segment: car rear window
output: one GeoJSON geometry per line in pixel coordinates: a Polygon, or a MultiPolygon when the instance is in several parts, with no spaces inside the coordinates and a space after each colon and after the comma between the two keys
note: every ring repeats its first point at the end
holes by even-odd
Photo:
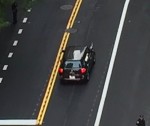
{"type": "Polygon", "coordinates": [[[65,68],[81,68],[81,62],[79,61],[66,61],[65,64],[65,68]]]}

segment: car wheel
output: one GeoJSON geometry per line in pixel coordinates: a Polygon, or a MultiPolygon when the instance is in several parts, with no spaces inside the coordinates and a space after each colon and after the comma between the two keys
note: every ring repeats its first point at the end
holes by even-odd
{"type": "Polygon", "coordinates": [[[90,80],[90,76],[89,71],[86,76],[86,81],[89,81],[90,80]]]}
{"type": "Polygon", "coordinates": [[[96,63],[96,59],[94,54],[93,65],[96,63]]]}
{"type": "Polygon", "coordinates": [[[93,64],[97,63],[96,62],[96,59],[94,57],[93,64]]]}

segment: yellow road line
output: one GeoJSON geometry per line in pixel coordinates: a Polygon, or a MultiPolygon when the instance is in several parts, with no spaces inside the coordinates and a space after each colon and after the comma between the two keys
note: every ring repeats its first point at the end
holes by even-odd
{"type": "MultiPolygon", "coordinates": [[[[62,49],[63,51],[66,47],[70,34],[71,33],[65,32],[62,39],[57,55],[53,69],[50,77],[46,91],[42,102],[40,110],[38,116],[36,124],[38,125],[42,125],[43,121],[47,108],[52,92],[54,85],[60,65],[61,62],[60,62],[63,56],[62,49]]],[[[82,2],[82,0],[77,0],[74,7],[68,22],[66,29],[72,28],[76,17],[77,15],[82,2]]]]}
{"type": "Polygon", "coordinates": [[[68,30],[68,28],[72,28],[72,27],[74,23],[74,21],[78,13],[77,13],[79,10],[80,6],[82,2],[82,0],[77,0],[75,4],[74,8],[71,14],[67,27],[68,30]]]}

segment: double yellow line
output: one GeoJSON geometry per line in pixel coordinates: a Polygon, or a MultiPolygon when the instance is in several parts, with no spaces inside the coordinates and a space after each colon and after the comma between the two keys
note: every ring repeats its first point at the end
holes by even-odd
{"type": "MultiPolygon", "coordinates": [[[[58,52],[55,62],[50,78],[48,84],[43,100],[41,106],[38,116],[36,123],[36,125],[42,125],[43,121],[48,105],[52,92],[54,85],[60,65],[61,62],[60,62],[63,56],[62,50],[65,50],[70,34],[71,33],[65,32],[62,39],[58,52]]],[[[77,15],[82,2],[82,0],[76,0],[76,1],[75,5],[73,9],[67,25],[66,29],[69,29],[73,27],[74,22],[77,15]]]]}

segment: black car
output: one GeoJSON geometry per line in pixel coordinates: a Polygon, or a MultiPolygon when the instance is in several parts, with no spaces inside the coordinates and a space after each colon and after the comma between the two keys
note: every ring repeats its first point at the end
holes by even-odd
{"type": "Polygon", "coordinates": [[[94,64],[95,64],[95,52],[93,48],[93,44],[91,44],[90,47],[86,46],[68,46],[64,52],[64,55],[59,69],[59,73],[61,81],[71,80],[76,81],[84,80],[88,81],[90,78],[90,73],[94,64]]]}

